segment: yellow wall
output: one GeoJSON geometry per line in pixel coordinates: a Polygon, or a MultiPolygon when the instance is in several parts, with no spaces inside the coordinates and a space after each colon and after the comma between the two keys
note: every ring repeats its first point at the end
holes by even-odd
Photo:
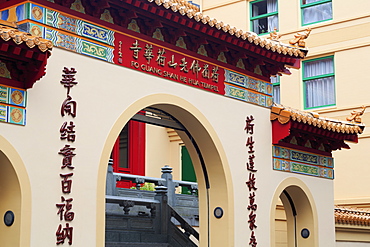
{"type": "MultiPolygon", "coordinates": [[[[278,1],[279,21],[279,34],[283,35],[280,40],[287,44],[296,32],[300,32],[309,27],[313,30],[306,42],[309,51],[306,59],[316,58],[334,54],[336,98],[336,106],[316,110],[324,116],[345,120],[352,110],[356,109],[363,105],[370,106],[369,93],[370,89],[368,67],[370,63],[370,16],[368,10],[370,3],[366,0],[359,0],[355,3],[347,0],[332,1],[333,11],[333,20],[325,21],[310,25],[302,26],[301,21],[300,1],[278,1]]],[[[370,205],[369,184],[357,181],[367,181],[369,172],[367,163],[368,157],[367,153],[370,143],[369,139],[370,129],[366,128],[360,139],[359,145],[350,143],[351,151],[334,151],[335,163],[335,198],[338,203],[366,206],[370,205]]],[[[232,24],[238,27],[244,27],[247,22],[247,30],[249,27],[249,13],[250,1],[242,1],[246,4],[243,10],[234,7],[239,1],[218,1],[204,0],[204,14],[212,13],[215,18],[222,20],[229,20],[230,13],[246,12],[248,16],[242,15],[232,20],[232,24]]],[[[288,106],[303,110],[304,103],[302,77],[302,71],[291,70],[292,75],[281,77],[281,103],[288,106]]],[[[370,122],[370,113],[365,113],[363,119],[365,124],[370,122]]]]}
{"type": "Polygon", "coordinates": [[[1,200],[0,207],[0,215],[2,216],[0,224],[0,240],[2,245],[7,246],[20,246],[20,235],[21,211],[21,193],[19,184],[17,176],[14,170],[12,165],[9,160],[4,154],[5,153],[0,152],[0,162],[1,166],[0,179],[0,196],[1,200]],[[6,226],[3,220],[3,216],[8,210],[12,211],[15,214],[13,226],[6,226]]]}

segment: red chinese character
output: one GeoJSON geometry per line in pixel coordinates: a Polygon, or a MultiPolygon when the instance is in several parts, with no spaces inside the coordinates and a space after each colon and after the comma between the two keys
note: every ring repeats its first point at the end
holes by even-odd
{"type": "Polygon", "coordinates": [[[257,190],[257,188],[255,186],[256,181],[254,180],[256,180],[255,175],[254,173],[249,173],[249,181],[246,182],[247,185],[249,189],[249,191],[253,190],[257,190]]]}
{"type": "Polygon", "coordinates": [[[70,203],[74,200],[72,198],[66,199],[62,196],[61,197],[61,201],[66,203],[58,204],[55,205],[58,207],[59,207],[59,209],[57,213],[57,215],[60,214],[60,220],[63,220],[63,216],[65,221],[72,221],[74,218],[74,212],[69,212],[72,208],[72,204],[70,203]],[[63,213],[65,209],[65,213],[63,214],[63,213]]]}
{"type": "Polygon", "coordinates": [[[247,164],[247,170],[253,172],[257,172],[256,168],[255,170],[254,167],[254,160],[255,156],[253,155],[249,155],[249,162],[245,163],[247,164]]]}
{"type": "Polygon", "coordinates": [[[63,244],[66,238],[68,239],[68,244],[71,245],[72,245],[73,231],[73,227],[70,227],[68,222],[67,224],[66,222],[66,226],[64,229],[60,223],[56,232],[57,241],[56,243],[57,245],[62,244],[63,244]]]}
{"type": "Polygon", "coordinates": [[[73,153],[73,150],[75,150],[75,148],[73,148],[66,144],[62,149],[59,150],[61,151],[57,153],[60,154],[64,156],[62,163],[62,169],[66,167],[71,168],[69,169],[74,169],[74,167],[72,165],[72,159],[76,154],[73,153]]]}
{"type": "Polygon", "coordinates": [[[74,142],[75,140],[75,131],[73,129],[75,126],[73,122],[74,121],[70,121],[70,125],[67,126],[67,122],[64,122],[60,129],[61,136],[60,137],[61,140],[67,139],[67,141],[74,142]]]}
{"type": "Polygon", "coordinates": [[[134,46],[130,47],[130,50],[133,50],[133,58],[137,60],[138,58],[139,51],[143,48],[139,47],[139,45],[138,40],[134,40],[136,41],[132,44],[134,46]]]}
{"type": "Polygon", "coordinates": [[[61,81],[59,82],[62,84],[64,84],[64,87],[67,88],[67,95],[69,95],[70,89],[71,88],[79,82],[75,81],[75,74],[78,72],[73,68],[69,69],[65,67],[64,66],[62,77],[63,77],[61,81]]]}
{"type": "Polygon", "coordinates": [[[246,125],[244,129],[244,131],[245,129],[247,133],[252,134],[254,133],[254,125],[255,124],[251,123],[254,119],[252,115],[250,117],[246,117],[246,125]]]}
{"type": "Polygon", "coordinates": [[[73,117],[77,116],[76,115],[76,111],[77,103],[74,101],[73,101],[71,96],[69,95],[67,95],[67,100],[66,98],[62,104],[61,109],[61,116],[64,117],[65,115],[66,114],[71,115],[73,117]]]}
{"type": "Polygon", "coordinates": [[[253,192],[254,193],[250,193],[249,198],[249,204],[247,208],[249,210],[251,210],[256,211],[257,209],[257,204],[255,204],[255,193],[253,192]]]}
{"type": "Polygon", "coordinates": [[[61,181],[62,189],[62,193],[71,193],[72,180],[71,179],[67,179],[72,176],[73,176],[73,173],[70,173],[66,174],[60,174],[60,176],[64,179],[61,181]]]}
{"type": "Polygon", "coordinates": [[[248,221],[249,225],[249,229],[252,230],[258,227],[255,225],[256,219],[256,213],[255,215],[254,211],[251,211],[249,215],[249,219],[248,221]]]}
{"type": "Polygon", "coordinates": [[[250,245],[253,247],[257,247],[257,242],[256,238],[254,234],[254,231],[252,231],[249,244],[250,245]]]}
{"type": "Polygon", "coordinates": [[[247,138],[247,141],[246,146],[250,148],[249,149],[248,153],[254,153],[254,144],[255,142],[253,140],[253,136],[251,136],[247,138]]]}

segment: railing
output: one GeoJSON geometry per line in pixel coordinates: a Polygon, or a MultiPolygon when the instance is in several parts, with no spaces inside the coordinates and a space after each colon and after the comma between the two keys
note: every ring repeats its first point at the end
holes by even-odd
{"type": "Polygon", "coordinates": [[[189,224],[171,207],[169,205],[168,208],[169,208],[171,217],[175,218],[180,224],[181,228],[183,229],[186,236],[189,237],[192,235],[199,241],[199,233],[189,224]]]}
{"type": "MultiPolygon", "coordinates": [[[[157,186],[163,186],[169,182],[164,178],[159,178],[144,176],[136,175],[121,173],[117,173],[113,172],[113,174],[116,178],[117,181],[122,180],[127,180],[132,182],[136,185],[136,189],[140,190],[140,189],[144,183],[152,183],[156,185],[157,186]]],[[[175,186],[175,188],[180,187],[185,187],[190,190],[192,195],[196,195],[198,188],[198,184],[195,182],[173,180],[173,182],[175,186]]],[[[162,168],[162,172],[168,172],[164,170],[171,170],[172,173],[172,168],[167,166],[166,166],[162,168]]]]}
{"type": "Polygon", "coordinates": [[[175,192],[177,187],[186,187],[190,191],[192,195],[196,195],[198,188],[198,184],[194,182],[182,181],[177,180],[173,180],[172,173],[172,168],[168,166],[161,167],[162,173],[161,178],[150,177],[146,176],[133,175],[131,174],[117,173],[113,172],[112,163],[114,162],[110,161],[108,166],[107,183],[107,188],[106,195],[117,195],[117,191],[116,187],[115,182],[121,180],[126,180],[130,181],[134,183],[137,190],[140,190],[141,186],[146,182],[153,183],[157,186],[163,186],[167,187],[168,204],[171,206],[176,206],[176,194],[175,192]]]}
{"type": "MultiPolygon", "coordinates": [[[[153,222],[153,228],[157,234],[167,235],[171,238],[175,239],[179,238],[186,242],[186,246],[196,246],[189,237],[192,236],[199,241],[199,233],[172,207],[179,206],[177,209],[184,210],[184,208],[181,204],[184,196],[196,201],[195,205],[197,206],[197,197],[195,196],[198,188],[197,183],[184,181],[172,180],[172,168],[167,166],[162,168],[162,174],[161,178],[156,178],[152,177],[118,173],[113,173],[112,162],[109,163],[107,177],[106,202],[112,204],[117,204],[122,207],[124,212],[123,216],[128,217],[133,206],[143,206],[150,210],[150,214],[139,210],[137,215],[149,217],[153,222]],[[120,196],[117,195],[116,181],[125,180],[132,181],[136,186],[136,190],[124,189],[119,189],[120,196]],[[154,192],[139,191],[142,184],[147,182],[156,184],[154,192]],[[175,189],[180,186],[185,187],[191,191],[192,195],[179,195],[175,193],[175,189]],[[131,197],[133,191],[137,191],[138,197],[131,197]],[[151,195],[147,198],[143,198],[142,193],[151,195]],[[175,226],[177,225],[182,228],[182,231],[175,226]]],[[[185,209],[193,216],[199,217],[198,208],[194,214],[194,209],[185,209]]],[[[138,211],[135,207],[134,213],[138,211]]],[[[181,244],[175,246],[185,246],[181,244]]]]}

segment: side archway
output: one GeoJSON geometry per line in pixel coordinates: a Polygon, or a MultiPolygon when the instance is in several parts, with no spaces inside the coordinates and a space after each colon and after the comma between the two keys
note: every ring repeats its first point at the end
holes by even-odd
{"type": "MultiPolygon", "coordinates": [[[[31,193],[30,182],[26,170],[20,157],[14,148],[4,137],[0,136],[0,164],[1,168],[0,179],[0,196],[1,200],[0,205],[0,216],[3,220],[4,218],[4,214],[9,211],[14,215],[14,222],[10,225],[6,225],[4,220],[0,224],[0,241],[3,246],[30,246],[31,214],[31,193]]],[[[10,215],[8,214],[9,219],[11,219],[10,215]]],[[[11,223],[12,221],[7,222],[11,223]]]]}
{"type": "MultiPolygon", "coordinates": [[[[168,113],[177,119],[186,129],[191,135],[192,141],[188,135],[178,133],[188,148],[192,159],[195,171],[198,179],[199,195],[200,231],[200,246],[210,246],[214,245],[225,246],[234,246],[234,221],[233,217],[234,201],[230,170],[226,159],[226,155],[223,149],[220,141],[210,123],[202,113],[194,106],[184,99],[172,95],[162,94],[157,94],[148,96],[137,101],[125,110],[114,124],[107,138],[101,157],[98,175],[97,199],[98,203],[97,236],[104,236],[101,234],[105,229],[105,194],[107,166],[111,150],[116,139],[121,130],[130,119],[139,111],[147,107],[154,107],[168,113]],[[217,207],[222,207],[225,213],[221,219],[218,219],[213,216],[213,210],[217,207]],[[195,139],[199,149],[198,151],[192,144],[195,139]],[[205,178],[204,167],[208,176],[208,184],[205,178]],[[203,166],[198,154],[199,151],[203,159],[203,166]]],[[[99,244],[104,244],[104,237],[97,240],[99,244]]]]}
{"type": "MultiPolygon", "coordinates": [[[[284,210],[283,214],[285,215],[286,223],[286,240],[283,245],[278,246],[294,247],[300,246],[301,247],[313,247],[318,246],[318,228],[317,211],[313,197],[307,185],[302,181],[294,177],[290,177],[281,182],[276,190],[271,204],[270,219],[270,226],[271,246],[273,247],[277,246],[277,241],[276,220],[279,202],[283,204],[280,206],[280,210],[284,210]]],[[[284,232],[279,234],[285,234],[284,232]]]]}

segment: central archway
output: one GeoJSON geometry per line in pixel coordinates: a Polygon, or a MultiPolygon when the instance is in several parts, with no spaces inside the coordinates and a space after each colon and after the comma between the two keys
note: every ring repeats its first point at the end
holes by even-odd
{"type": "MultiPolygon", "coordinates": [[[[123,112],[114,124],[107,138],[100,161],[97,193],[98,203],[98,218],[97,231],[100,235],[104,230],[105,194],[105,186],[107,166],[111,150],[116,139],[121,130],[130,119],[139,111],[147,107],[152,107],[163,111],[169,114],[178,120],[186,129],[190,136],[184,132],[178,132],[188,149],[189,153],[193,161],[194,168],[198,179],[199,195],[200,231],[200,246],[211,246],[217,243],[218,246],[233,246],[234,236],[233,238],[234,226],[233,212],[234,204],[233,191],[230,172],[224,151],[216,133],[207,119],[197,108],[185,100],[176,96],[164,94],[157,94],[148,96],[139,100],[134,103],[123,112]],[[217,207],[222,207],[225,213],[223,217],[219,219],[213,216],[213,210],[217,207]]],[[[104,239],[100,239],[99,242],[104,242],[104,239]]]]}

